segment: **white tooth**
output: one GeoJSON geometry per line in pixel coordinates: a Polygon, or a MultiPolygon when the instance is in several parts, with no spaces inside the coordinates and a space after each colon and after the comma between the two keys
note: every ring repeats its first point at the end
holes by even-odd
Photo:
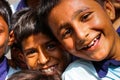
{"type": "Polygon", "coordinates": [[[89,47],[93,45],[94,44],[94,40],[87,46],[89,47]]]}
{"type": "Polygon", "coordinates": [[[54,67],[50,67],[50,68],[42,70],[44,72],[50,72],[54,71],[54,67]]]}
{"type": "Polygon", "coordinates": [[[94,43],[97,39],[96,37],[94,40],[94,43]]]}
{"type": "Polygon", "coordinates": [[[51,69],[50,68],[48,69],[42,70],[45,72],[51,72],[51,69]]]}
{"type": "Polygon", "coordinates": [[[97,38],[96,38],[87,46],[90,47],[91,46],[96,42],[97,38]]]}

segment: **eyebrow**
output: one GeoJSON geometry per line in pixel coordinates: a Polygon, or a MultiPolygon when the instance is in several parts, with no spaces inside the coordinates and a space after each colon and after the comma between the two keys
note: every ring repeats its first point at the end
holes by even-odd
{"type": "Polygon", "coordinates": [[[31,48],[25,49],[23,49],[24,52],[29,51],[33,49],[36,49],[32,47],[31,48]]]}
{"type": "Polygon", "coordinates": [[[87,7],[83,8],[74,12],[74,14],[72,16],[72,20],[75,18],[81,13],[89,9],[90,8],[87,7]]]}

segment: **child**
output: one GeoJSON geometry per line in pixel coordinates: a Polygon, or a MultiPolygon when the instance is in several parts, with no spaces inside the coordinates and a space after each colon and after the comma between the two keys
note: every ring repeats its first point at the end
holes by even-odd
{"type": "Polygon", "coordinates": [[[19,68],[23,70],[28,69],[26,64],[25,59],[21,50],[20,51],[20,47],[21,46],[17,45],[17,41],[15,40],[13,31],[14,27],[18,21],[19,18],[20,20],[20,17],[24,14],[29,11],[29,8],[25,8],[25,9],[18,11],[17,12],[13,14],[12,19],[12,27],[10,33],[11,44],[10,42],[11,47],[10,50],[11,48],[11,59],[12,63],[15,63],[13,64],[12,64],[14,68],[17,68],[19,65],[19,68]]]}
{"type": "Polygon", "coordinates": [[[112,4],[109,0],[49,0],[42,0],[40,6],[39,10],[39,14],[41,19],[45,19],[46,23],[50,26],[50,28],[55,36],[65,48],[68,51],[75,56],[82,58],[74,62],[70,65],[68,67],[64,73],[63,74],[62,79],[65,80],[114,80],[119,80],[120,78],[120,48],[120,38],[113,27],[112,23],[115,18],[115,14],[113,5],[112,4]]]}
{"type": "Polygon", "coordinates": [[[17,21],[16,22],[13,27],[13,31],[16,42],[16,44],[20,46],[20,50],[22,51],[24,58],[25,56],[25,61],[28,67],[28,69],[32,70],[36,70],[41,72],[41,74],[46,75],[58,75],[60,79],[60,76],[61,74],[69,63],[70,61],[70,55],[67,54],[69,53],[65,53],[65,52],[57,41],[54,37],[49,30],[42,29],[46,27],[47,26],[43,24],[41,20],[40,21],[37,15],[35,10],[29,9],[28,11],[21,15],[21,14],[24,10],[17,12],[17,14],[12,15],[15,16],[16,16],[17,15],[21,17],[17,18],[19,20],[16,20],[15,18],[11,20],[15,20],[14,19],[17,21]]]}
{"type": "Polygon", "coordinates": [[[5,0],[0,0],[0,80],[6,80],[8,76],[9,76],[13,73],[17,71],[18,70],[13,69],[10,65],[9,67],[8,59],[4,56],[7,52],[8,46],[10,41],[9,37],[9,33],[11,25],[11,18],[12,12],[10,7],[7,1],[5,0]]]}

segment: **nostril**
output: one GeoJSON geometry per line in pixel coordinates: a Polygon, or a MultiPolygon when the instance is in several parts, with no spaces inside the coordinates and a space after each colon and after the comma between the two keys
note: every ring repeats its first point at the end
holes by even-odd
{"type": "Polygon", "coordinates": [[[43,57],[45,58],[41,57],[43,58],[38,59],[38,63],[41,64],[45,64],[49,62],[50,58],[48,57],[43,57]]]}

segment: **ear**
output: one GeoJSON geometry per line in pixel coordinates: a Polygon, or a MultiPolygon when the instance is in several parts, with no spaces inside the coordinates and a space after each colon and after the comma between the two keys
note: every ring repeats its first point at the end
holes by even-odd
{"type": "Polygon", "coordinates": [[[115,9],[113,5],[110,0],[105,0],[104,3],[104,8],[106,11],[108,15],[112,21],[115,19],[115,9]]]}
{"type": "Polygon", "coordinates": [[[11,46],[15,41],[14,33],[13,30],[11,32],[10,30],[9,39],[8,45],[11,46]]]}

